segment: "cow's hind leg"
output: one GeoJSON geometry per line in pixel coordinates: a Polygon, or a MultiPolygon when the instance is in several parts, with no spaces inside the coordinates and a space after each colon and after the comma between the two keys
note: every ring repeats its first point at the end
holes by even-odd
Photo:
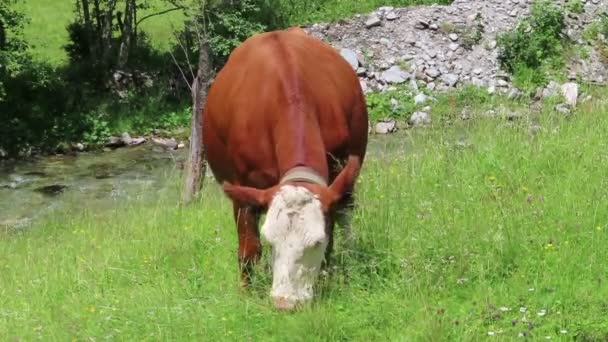
{"type": "Polygon", "coordinates": [[[242,288],[246,287],[250,284],[252,269],[256,262],[260,259],[261,253],[261,246],[258,225],[260,214],[259,209],[247,206],[241,206],[235,203],[234,206],[234,214],[238,232],[239,243],[238,254],[240,273],[240,284],[242,288]]]}

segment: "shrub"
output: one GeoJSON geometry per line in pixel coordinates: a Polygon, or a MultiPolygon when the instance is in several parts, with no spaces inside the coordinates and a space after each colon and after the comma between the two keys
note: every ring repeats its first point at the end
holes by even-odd
{"type": "Polygon", "coordinates": [[[551,4],[547,1],[540,1],[534,3],[531,8],[531,12],[530,16],[522,20],[514,30],[505,33],[498,36],[499,54],[499,61],[502,67],[511,72],[515,71],[516,67],[523,66],[534,68],[542,66],[547,59],[558,56],[562,49],[562,31],[565,27],[564,15],[560,8],[551,4]]]}
{"type": "Polygon", "coordinates": [[[366,95],[366,101],[368,109],[368,116],[371,121],[376,121],[389,118],[396,119],[404,119],[407,114],[411,114],[415,110],[415,105],[412,96],[406,91],[402,89],[382,92],[373,92],[366,95]],[[395,101],[395,104],[391,103],[395,101]]]}
{"type": "MultiPolygon", "coordinates": [[[[515,29],[499,35],[497,39],[499,50],[499,62],[502,68],[512,73],[530,75],[520,70],[536,70],[542,74],[546,73],[540,69],[549,67],[556,68],[563,63],[562,58],[564,51],[564,36],[562,32],[565,27],[565,17],[561,8],[546,0],[533,2],[530,15],[519,22],[515,29]]],[[[531,78],[536,82],[544,82],[545,77],[538,75],[531,78]]]]}

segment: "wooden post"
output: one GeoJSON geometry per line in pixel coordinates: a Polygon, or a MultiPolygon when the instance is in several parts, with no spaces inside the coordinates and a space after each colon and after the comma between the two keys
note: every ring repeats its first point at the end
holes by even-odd
{"type": "Polygon", "coordinates": [[[189,159],[185,167],[187,172],[182,195],[182,200],[185,205],[192,202],[202,188],[206,171],[205,154],[204,148],[202,144],[202,112],[207,95],[207,91],[211,81],[212,75],[212,70],[210,48],[206,35],[203,34],[203,37],[199,37],[199,57],[197,74],[192,84],[193,114],[191,122],[191,132],[189,154],[189,159]]]}

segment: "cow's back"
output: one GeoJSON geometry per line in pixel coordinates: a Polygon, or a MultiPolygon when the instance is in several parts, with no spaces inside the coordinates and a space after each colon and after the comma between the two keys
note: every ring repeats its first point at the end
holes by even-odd
{"type": "Polygon", "coordinates": [[[290,162],[291,154],[304,150],[311,154],[328,153],[334,158],[343,160],[350,153],[364,157],[367,138],[367,113],[359,81],[351,66],[330,46],[301,32],[276,31],[251,37],[234,50],[223,69],[219,72],[209,92],[203,119],[203,136],[210,166],[218,181],[229,181],[259,187],[267,187],[276,184],[281,174],[290,162]]]}

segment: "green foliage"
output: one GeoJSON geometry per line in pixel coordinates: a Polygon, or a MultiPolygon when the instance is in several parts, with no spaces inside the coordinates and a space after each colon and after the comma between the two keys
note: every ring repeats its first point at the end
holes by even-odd
{"type": "Polygon", "coordinates": [[[541,67],[546,60],[560,54],[558,53],[562,50],[561,32],[565,26],[564,17],[563,13],[560,8],[545,1],[538,1],[533,4],[530,16],[520,21],[514,30],[498,35],[498,44],[500,48],[499,61],[502,67],[512,72],[521,65],[533,68],[541,67]]]}
{"type": "MultiPolygon", "coordinates": [[[[564,39],[562,32],[565,27],[564,13],[560,7],[546,0],[539,0],[532,3],[530,16],[520,21],[514,30],[498,35],[499,54],[498,58],[502,68],[515,74],[530,75],[529,70],[534,70],[546,68],[557,68],[563,65],[564,39]]],[[[534,75],[519,83],[524,84],[529,81],[544,81],[544,78],[538,75],[534,75]]],[[[545,70],[539,72],[545,74],[545,70]]],[[[542,85],[541,82],[535,85],[542,85]]]]}
{"type": "Polygon", "coordinates": [[[366,101],[368,109],[368,115],[371,121],[376,121],[384,119],[405,119],[408,114],[411,114],[415,107],[413,98],[409,92],[403,88],[399,88],[395,90],[380,92],[371,92],[366,95],[366,101]]]}
{"type": "Polygon", "coordinates": [[[0,101],[4,99],[5,93],[4,84],[8,78],[12,78],[21,72],[24,65],[28,63],[29,59],[27,55],[27,45],[23,38],[23,29],[26,19],[22,14],[12,9],[13,0],[0,2],[0,101]]]}
{"type": "Polygon", "coordinates": [[[280,21],[280,12],[276,12],[275,9],[279,4],[274,0],[243,0],[232,4],[228,2],[222,2],[216,6],[208,6],[206,9],[207,23],[211,47],[217,61],[216,63],[220,65],[224,63],[231,51],[247,38],[253,34],[275,29],[284,26],[280,21]]]}
{"type": "Polygon", "coordinates": [[[571,12],[573,13],[580,14],[584,12],[584,4],[582,0],[568,0],[566,4],[566,8],[571,12]]]}

